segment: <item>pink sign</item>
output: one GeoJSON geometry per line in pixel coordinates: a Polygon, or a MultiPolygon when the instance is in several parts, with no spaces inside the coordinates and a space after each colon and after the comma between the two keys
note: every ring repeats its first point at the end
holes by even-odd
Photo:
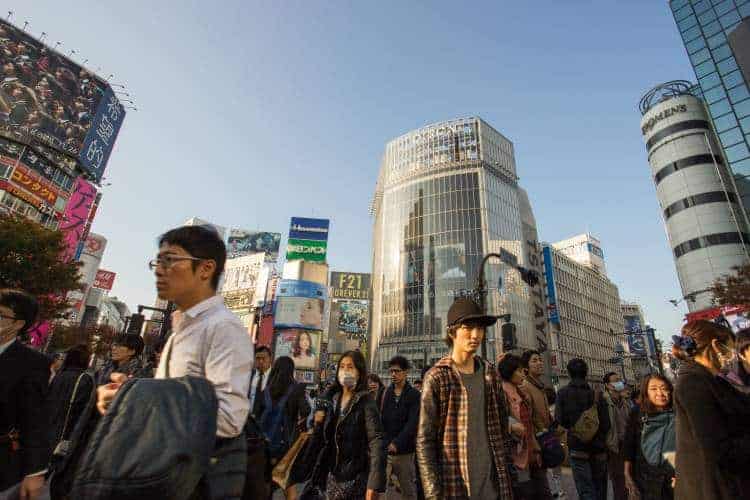
{"type": "Polygon", "coordinates": [[[64,233],[65,237],[66,250],[63,256],[63,260],[68,261],[75,258],[77,249],[81,240],[83,239],[88,218],[96,197],[97,192],[93,185],[81,177],[77,178],[73,193],[71,195],[66,206],[60,226],[60,230],[64,233]]]}
{"type": "Polygon", "coordinates": [[[51,325],[49,321],[44,321],[34,325],[28,330],[29,338],[29,342],[33,347],[40,348],[44,345],[50,333],[51,329],[51,325]]]}

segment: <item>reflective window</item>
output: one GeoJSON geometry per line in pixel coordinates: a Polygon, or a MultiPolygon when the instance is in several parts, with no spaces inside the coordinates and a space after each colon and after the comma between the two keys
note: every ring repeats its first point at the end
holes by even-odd
{"type": "Polygon", "coordinates": [[[739,14],[735,9],[719,18],[719,21],[723,28],[730,31],[732,27],[741,21],[741,18],[739,14]]]}
{"type": "Polygon", "coordinates": [[[728,92],[730,101],[735,104],[748,98],[750,95],[746,86],[738,86],[728,92]]]}
{"type": "Polygon", "coordinates": [[[744,142],[731,147],[725,148],[725,153],[729,162],[732,163],[743,159],[750,156],[750,152],[746,143],[744,142]]]}
{"type": "Polygon", "coordinates": [[[701,25],[704,26],[713,21],[717,19],[716,13],[711,9],[710,9],[698,15],[698,20],[701,25]]]}
{"type": "Polygon", "coordinates": [[[716,67],[711,59],[695,66],[695,72],[698,78],[701,78],[712,72],[716,71],[716,67]]]}
{"type": "Polygon", "coordinates": [[[678,201],[672,204],[665,209],[664,212],[665,219],[668,219],[680,212],[691,207],[704,204],[730,201],[737,203],[737,196],[733,193],[726,193],[723,191],[716,191],[697,194],[678,201]]]}
{"type": "Polygon", "coordinates": [[[711,51],[711,53],[715,61],[719,62],[733,55],[732,51],[728,44],[724,44],[711,51]]]}
{"type": "Polygon", "coordinates": [[[708,49],[706,48],[701,50],[691,55],[690,54],[690,59],[693,65],[698,65],[709,59],[710,59],[711,55],[708,49]]]}
{"type": "Polygon", "coordinates": [[[740,6],[738,10],[740,14],[743,18],[746,17],[750,16],[750,3],[746,3],[746,4],[740,6]]]}
{"type": "Polygon", "coordinates": [[[745,134],[746,134],[750,133],[750,117],[746,117],[739,121],[740,126],[745,134]]]}
{"type": "Polygon", "coordinates": [[[744,136],[740,128],[738,127],[720,134],[720,139],[723,146],[726,147],[731,146],[740,142],[744,141],[744,136]]]}
{"type": "Polygon", "coordinates": [[[707,41],[709,48],[713,49],[717,47],[726,42],[726,37],[724,33],[718,33],[715,35],[710,37],[707,41]]]}
{"type": "Polygon", "coordinates": [[[713,73],[699,79],[699,82],[702,89],[705,92],[712,88],[721,83],[721,78],[718,73],[713,73]]]}
{"type": "Polygon", "coordinates": [[[727,94],[722,86],[718,86],[705,92],[704,93],[704,100],[710,104],[727,97],[727,94]]]}
{"type": "Polygon", "coordinates": [[[731,166],[732,170],[735,175],[750,175],[750,159],[746,159],[733,163],[731,166]]]}
{"type": "Polygon", "coordinates": [[[693,2],[693,8],[696,14],[700,14],[702,13],[711,7],[710,3],[706,0],[701,0],[699,1],[693,2]]]}
{"type": "Polygon", "coordinates": [[[738,67],[734,58],[729,58],[717,64],[716,66],[718,69],[720,74],[723,75],[727,74],[738,69],[738,67]]]}
{"type": "Polygon", "coordinates": [[[729,73],[723,77],[724,83],[726,88],[730,89],[742,83],[744,83],[744,79],[740,70],[729,73]]]}
{"type": "Polygon", "coordinates": [[[687,30],[682,32],[683,41],[688,42],[696,38],[701,36],[701,31],[700,27],[696,25],[691,28],[687,30]]]}
{"type": "MultiPolygon", "coordinates": [[[[690,5],[686,5],[680,9],[674,11],[674,16],[676,21],[679,21],[683,19],[688,15],[692,14],[692,9],[690,5]]],[[[673,8],[674,10],[674,5],[673,8]]]]}
{"type": "Polygon", "coordinates": [[[734,9],[735,7],[733,0],[725,0],[717,4],[716,4],[714,8],[717,14],[717,15],[721,16],[734,9]]]}
{"type": "Polygon", "coordinates": [[[707,46],[706,45],[705,38],[701,37],[685,44],[687,51],[691,54],[707,46]]]}
{"type": "Polygon", "coordinates": [[[715,35],[720,32],[721,32],[722,28],[718,20],[717,20],[703,26],[702,30],[705,37],[709,37],[715,35]]]}
{"type": "Polygon", "coordinates": [[[723,99],[715,103],[708,105],[712,116],[720,116],[731,111],[731,107],[727,99],[723,99]]]}
{"type": "Polygon", "coordinates": [[[743,118],[746,116],[750,115],[750,101],[744,101],[737,104],[733,107],[738,118],[743,118]]]}
{"type": "Polygon", "coordinates": [[[718,132],[722,132],[736,126],[737,122],[736,118],[734,113],[730,113],[714,119],[714,124],[718,132]]]}

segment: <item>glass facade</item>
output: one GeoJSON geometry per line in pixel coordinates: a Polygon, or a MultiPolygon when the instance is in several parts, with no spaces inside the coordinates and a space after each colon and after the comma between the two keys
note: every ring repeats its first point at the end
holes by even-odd
{"type": "MultiPolygon", "coordinates": [[[[431,365],[447,353],[447,346],[444,342],[447,312],[455,297],[470,293],[474,286],[475,273],[485,253],[505,249],[523,263],[522,231],[512,148],[512,143],[477,117],[436,124],[407,134],[387,144],[373,206],[375,220],[373,266],[373,295],[371,351],[372,369],[381,375],[386,373],[388,360],[397,353],[409,358],[416,369],[431,365]]],[[[529,329],[529,291],[506,265],[494,264],[486,266],[489,285],[488,308],[495,311],[510,312],[519,329],[529,329]],[[503,295],[496,292],[499,274],[503,274],[503,295]]],[[[488,358],[495,359],[494,328],[488,331],[488,358]]]]}
{"type": "Polygon", "coordinates": [[[711,120],[727,161],[732,170],[746,213],[750,208],[750,91],[728,42],[728,36],[744,18],[750,16],[750,0],[671,0],[670,6],[700,86],[711,120]]]}

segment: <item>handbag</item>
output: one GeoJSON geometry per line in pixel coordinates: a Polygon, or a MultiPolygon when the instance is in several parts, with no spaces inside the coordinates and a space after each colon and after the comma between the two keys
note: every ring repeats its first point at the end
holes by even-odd
{"type": "Polygon", "coordinates": [[[290,474],[297,457],[304,448],[311,434],[310,432],[305,432],[300,434],[287,452],[275,466],[272,471],[272,480],[283,490],[290,486],[290,474]]]}
{"type": "Polygon", "coordinates": [[[551,469],[560,466],[565,460],[565,451],[556,433],[551,430],[538,433],[536,436],[538,442],[541,449],[542,467],[551,469]]]}
{"type": "Polygon", "coordinates": [[[82,372],[77,379],[73,389],[66,414],[65,420],[57,443],[52,454],[55,458],[60,459],[66,457],[70,451],[71,441],[70,439],[63,439],[67,433],[71,411],[76,397],[81,379],[85,376],[89,376],[86,372],[82,372]]]}

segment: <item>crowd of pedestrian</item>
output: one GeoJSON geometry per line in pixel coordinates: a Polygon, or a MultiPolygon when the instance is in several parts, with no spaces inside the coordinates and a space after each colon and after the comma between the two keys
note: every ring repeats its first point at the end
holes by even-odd
{"type": "Polygon", "coordinates": [[[633,391],[615,371],[592,383],[586,362],[571,358],[566,367],[571,381],[557,392],[545,385],[542,352],[503,353],[494,364],[477,355],[487,329],[497,321],[469,298],[456,298],[446,315],[448,355],[412,378],[410,360],[398,355],[388,361],[389,386],[368,369],[362,352],[350,351],[340,356],[333,379],[313,394],[295,379],[295,361],[285,355],[274,360],[270,348],[252,345],[244,327],[215,293],[226,259],[225,245],[212,229],[193,226],[171,230],[160,237],[158,255],[152,262],[159,297],[177,304],[172,334],[159,347],[158,359],[144,363],[144,343],[139,335],[118,335],[113,339],[109,358],[100,366],[91,366],[88,346],[73,346],[58,363],[18,341],[36,320],[38,306],[33,296],[19,290],[0,290],[0,498],[154,498],[218,499],[376,499],[381,497],[410,499],[490,499],[543,500],[566,497],[560,485],[560,466],[568,462],[580,500],[605,500],[610,488],[616,500],[688,499],[727,500],[750,498],[750,481],[744,471],[750,460],[750,330],[736,334],[722,325],[707,321],[690,321],[674,339],[674,354],[683,361],[675,384],[660,374],[647,375],[633,391]],[[181,437],[164,450],[157,434],[170,426],[181,437]],[[130,444],[102,468],[97,462],[120,442],[130,444]],[[131,394],[149,394],[149,407],[143,408],[131,394]],[[134,475],[157,478],[144,484],[128,480],[134,475]],[[200,426],[203,432],[187,430],[185,424],[200,426]],[[132,419],[140,428],[127,428],[132,419]]]}

